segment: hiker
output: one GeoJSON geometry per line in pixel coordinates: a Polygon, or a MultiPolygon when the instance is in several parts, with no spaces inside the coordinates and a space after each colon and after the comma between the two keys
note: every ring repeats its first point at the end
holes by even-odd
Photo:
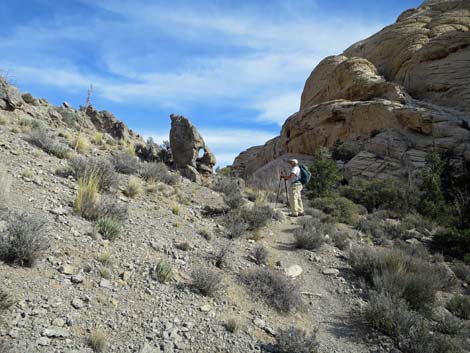
{"type": "Polygon", "coordinates": [[[289,194],[289,198],[291,210],[291,214],[288,215],[292,217],[304,216],[303,202],[302,204],[301,192],[303,187],[301,180],[301,170],[298,162],[295,158],[288,161],[288,162],[291,167],[290,175],[286,176],[281,175],[281,179],[283,179],[290,182],[289,194]]]}

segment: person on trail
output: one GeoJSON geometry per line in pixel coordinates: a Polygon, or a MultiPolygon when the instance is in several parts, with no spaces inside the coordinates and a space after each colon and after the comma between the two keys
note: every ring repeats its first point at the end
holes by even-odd
{"type": "Polygon", "coordinates": [[[288,161],[291,168],[290,174],[286,176],[281,175],[281,179],[283,179],[290,182],[289,203],[290,201],[291,214],[288,216],[296,217],[304,215],[303,203],[302,202],[301,193],[303,186],[301,180],[301,172],[298,161],[296,159],[292,159],[288,161]]]}

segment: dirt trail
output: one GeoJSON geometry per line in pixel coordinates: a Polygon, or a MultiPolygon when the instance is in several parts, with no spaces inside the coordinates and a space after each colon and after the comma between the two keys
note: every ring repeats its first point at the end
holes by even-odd
{"type": "MultiPolygon", "coordinates": [[[[384,349],[366,340],[371,333],[358,313],[364,302],[360,297],[360,290],[355,283],[343,252],[329,245],[323,245],[321,249],[317,251],[296,250],[292,246],[294,240],[293,231],[297,226],[295,219],[289,217],[282,223],[277,223],[270,227],[272,234],[263,240],[268,247],[272,255],[286,267],[294,265],[300,265],[304,272],[296,279],[307,305],[303,314],[306,323],[311,322],[316,322],[318,326],[318,339],[320,343],[320,352],[336,353],[357,352],[382,352],[384,349]],[[336,269],[340,272],[337,276],[323,274],[324,269],[336,269]]],[[[308,330],[312,327],[303,327],[308,330]]]]}

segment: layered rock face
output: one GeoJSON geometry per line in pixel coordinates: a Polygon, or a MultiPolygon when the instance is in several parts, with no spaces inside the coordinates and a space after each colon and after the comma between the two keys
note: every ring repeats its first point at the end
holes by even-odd
{"type": "Polygon", "coordinates": [[[207,177],[211,176],[213,172],[213,168],[216,163],[216,159],[214,155],[206,144],[194,125],[185,117],[172,114],[171,117],[170,144],[174,162],[177,168],[181,173],[184,176],[195,182],[201,182],[201,177],[207,177]],[[200,156],[201,151],[204,153],[200,156]]]}
{"type": "Polygon", "coordinates": [[[426,153],[433,149],[452,152],[456,164],[469,163],[470,156],[470,1],[445,1],[433,0],[424,2],[419,8],[405,11],[395,23],[369,38],[353,45],[341,55],[326,58],[315,68],[306,82],[301,98],[300,111],[288,118],[282,128],[280,136],[261,146],[254,147],[240,154],[234,161],[233,170],[243,178],[250,178],[264,165],[288,153],[292,154],[311,155],[320,147],[338,146],[349,151],[352,159],[345,161],[345,177],[385,178],[389,177],[412,178],[424,164],[426,153]]]}

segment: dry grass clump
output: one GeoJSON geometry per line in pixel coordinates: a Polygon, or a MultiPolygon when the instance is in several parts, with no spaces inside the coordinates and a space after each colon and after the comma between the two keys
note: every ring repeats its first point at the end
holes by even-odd
{"type": "Polygon", "coordinates": [[[191,273],[192,283],[193,288],[194,288],[204,296],[214,296],[218,292],[224,288],[223,281],[223,277],[221,273],[208,269],[200,268],[195,270],[191,273]]]}
{"type": "Polygon", "coordinates": [[[11,178],[4,170],[0,170],[0,210],[6,208],[7,204],[9,200],[11,184],[11,178]]]}
{"type": "Polygon", "coordinates": [[[92,331],[89,338],[89,345],[92,349],[94,352],[99,353],[104,352],[104,351],[106,347],[106,336],[104,332],[101,328],[97,328],[92,331]]]}
{"type": "Polygon", "coordinates": [[[6,230],[0,233],[0,260],[9,263],[16,264],[21,266],[32,267],[34,264],[49,246],[48,240],[45,234],[45,221],[38,216],[22,213],[20,214],[15,214],[9,221],[7,225],[6,230]]]}
{"type": "Polygon", "coordinates": [[[318,219],[310,219],[301,220],[300,227],[295,229],[294,233],[295,241],[295,247],[299,249],[313,250],[320,248],[322,244],[326,241],[327,225],[322,224],[318,219]]]}
{"type": "Polygon", "coordinates": [[[123,192],[125,195],[131,198],[135,198],[142,193],[143,189],[141,181],[137,178],[132,176],[129,180],[127,185],[123,192]]]}
{"type": "Polygon", "coordinates": [[[117,222],[124,222],[127,218],[127,208],[120,203],[116,198],[110,195],[100,195],[98,191],[100,183],[100,179],[96,176],[93,175],[89,177],[78,178],[78,192],[74,204],[74,210],[85,219],[92,221],[97,221],[101,219],[113,219],[117,222]]]}
{"type": "Polygon", "coordinates": [[[181,213],[181,208],[180,204],[179,204],[175,202],[174,201],[171,205],[171,210],[174,215],[180,215],[181,213]]]}
{"type": "Polygon", "coordinates": [[[138,158],[123,151],[119,151],[112,154],[110,160],[114,167],[117,172],[124,174],[129,174],[127,175],[135,174],[138,172],[140,165],[138,158]]]}
{"type": "Polygon", "coordinates": [[[163,260],[160,260],[155,266],[151,268],[150,273],[151,278],[158,281],[162,283],[166,283],[170,281],[174,276],[174,273],[172,265],[168,262],[163,260]]]}
{"type": "Polygon", "coordinates": [[[99,132],[95,132],[95,133],[92,138],[92,142],[96,145],[102,145],[104,142],[104,137],[103,133],[99,132]]]}
{"type": "Polygon", "coordinates": [[[257,269],[247,273],[242,276],[242,280],[251,292],[260,299],[264,300],[268,304],[272,306],[281,312],[291,312],[296,310],[301,306],[302,302],[298,288],[296,286],[291,280],[281,273],[266,269],[257,269]]]}
{"type": "Polygon", "coordinates": [[[223,221],[225,227],[225,231],[229,239],[236,239],[241,237],[247,231],[249,227],[239,212],[231,211],[225,216],[223,221]]]}
{"type": "Polygon", "coordinates": [[[102,158],[88,158],[81,156],[77,156],[69,161],[70,168],[72,169],[74,176],[78,179],[85,179],[89,178],[96,177],[98,181],[98,188],[101,192],[109,189],[118,183],[118,177],[114,169],[114,167],[109,160],[102,158]]]}
{"type": "Polygon", "coordinates": [[[71,146],[71,147],[79,153],[81,154],[85,154],[89,152],[90,150],[90,143],[86,137],[81,135],[79,135],[72,141],[71,146]]]}
{"type": "Polygon", "coordinates": [[[317,333],[316,329],[309,334],[308,334],[303,330],[292,326],[285,329],[279,330],[276,335],[276,340],[279,352],[284,353],[314,353],[318,352],[319,344],[316,337],[317,333]]]}

